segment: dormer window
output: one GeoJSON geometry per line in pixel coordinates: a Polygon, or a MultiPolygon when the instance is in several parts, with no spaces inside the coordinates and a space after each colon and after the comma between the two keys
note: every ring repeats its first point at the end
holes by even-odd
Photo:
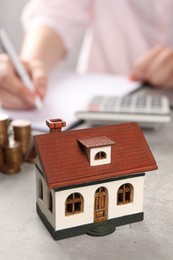
{"type": "Polygon", "coordinates": [[[99,137],[92,137],[78,140],[79,143],[85,151],[88,158],[89,162],[91,166],[95,166],[107,164],[111,163],[111,146],[116,143],[105,136],[101,136],[99,137]]]}
{"type": "Polygon", "coordinates": [[[101,151],[97,153],[94,158],[96,160],[106,159],[107,156],[105,152],[101,151]]]}

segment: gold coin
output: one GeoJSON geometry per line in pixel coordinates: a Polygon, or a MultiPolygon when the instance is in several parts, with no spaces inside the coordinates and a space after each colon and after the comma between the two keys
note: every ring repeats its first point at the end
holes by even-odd
{"type": "Polygon", "coordinates": [[[7,163],[1,166],[0,167],[0,171],[5,174],[9,174],[10,175],[15,174],[19,172],[20,172],[20,165],[10,164],[9,163],[7,164],[7,163]]]}
{"type": "Polygon", "coordinates": [[[13,129],[14,134],[14,138],[15,140],[20,142],[21,144],[23,154],[25,154],[26,151],[30,142],[31,138],[31,125],[30,121],[22,119],[18,119],[20,120],[16,120],[12,121],[11,125],[13,129]]]}

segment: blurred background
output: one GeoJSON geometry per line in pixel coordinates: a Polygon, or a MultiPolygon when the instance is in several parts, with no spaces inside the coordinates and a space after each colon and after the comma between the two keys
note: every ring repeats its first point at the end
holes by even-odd
{"type": "Polygon", "coordinates": [[[0,25],[1,29],[3,27],[7,32],[10,38],[11,39],[16,50],[19,51],[20,49],[23,31],[22,28],[20,21],[20,17],[21,11],[23,7],[28,1],[29,0],[0,0],[0,25]]]}
{"type": "MultiPolygon", "coordinates": [[[[28,1],[29,0],[0,0],[0,28],[4,28],[5,29],[15,48],[18,53],[19,53],[22,41],[23,31],[20,20],[22,10],[24,6],[28,1]]],[[[76,69],[79,52],[81,45],[82,41],[82,39],[68,58],[67,60],[63,61],[63,63],[59,65],[61,69],[76,69]]],[[[1,53],[1,49],[0,47],[0,51],[1,53]]]]}

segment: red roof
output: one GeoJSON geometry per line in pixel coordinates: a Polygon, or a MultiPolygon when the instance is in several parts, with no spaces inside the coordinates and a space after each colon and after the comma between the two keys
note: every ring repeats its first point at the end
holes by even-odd
{"type": "Polygon", "coordinates": [[[135,123],[126,123],[117,125],[100,127],[69,131],[58,132],[54,132],[46,134],[36,135],[34,138],[34,142],[28,151],[28,158],[34,157],[37,154],[41,164],[45,178],[49,188],[58,188],[70,186],[118,177],[121,176],[144,172],[157,169],[156,162],[151,152],[144,136],[139,126],[135,123]],[[97,166],[90,166],[88,159],[78,140],[94,139],[100,137],[105,137],[116,143],[112,145],[111,159],[111,163],[97,166]]]}

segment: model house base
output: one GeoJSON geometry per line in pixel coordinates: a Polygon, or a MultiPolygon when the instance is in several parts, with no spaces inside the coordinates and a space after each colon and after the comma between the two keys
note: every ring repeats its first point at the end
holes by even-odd
{"type": "MultiPolygon", "coordinates": [[[[56,231],[48,221],[44,214],[42,212],[37,204],[36,205],[37,213],[53,238],[54,240],[58,240],[70,237],[86,234],[93,236],[102,236],[110,234],[114,232],[116,228],[116,227],[141,221],[144,219],[144,214],[143,212],[130,215],[107,220],[108,223],[111,224],[112,228],[110,231],[107,225],[106,228],[106,229],[99,233],[94,231],[93,225],[97,225],[99,223],[93,224],[94,223],[88,224],[87,224],[71,228],[64,229],[62,230],[56,231]]],[[[101,223],[100,227],[102,226],[104,229],[105,222],[101,223]]]]}

